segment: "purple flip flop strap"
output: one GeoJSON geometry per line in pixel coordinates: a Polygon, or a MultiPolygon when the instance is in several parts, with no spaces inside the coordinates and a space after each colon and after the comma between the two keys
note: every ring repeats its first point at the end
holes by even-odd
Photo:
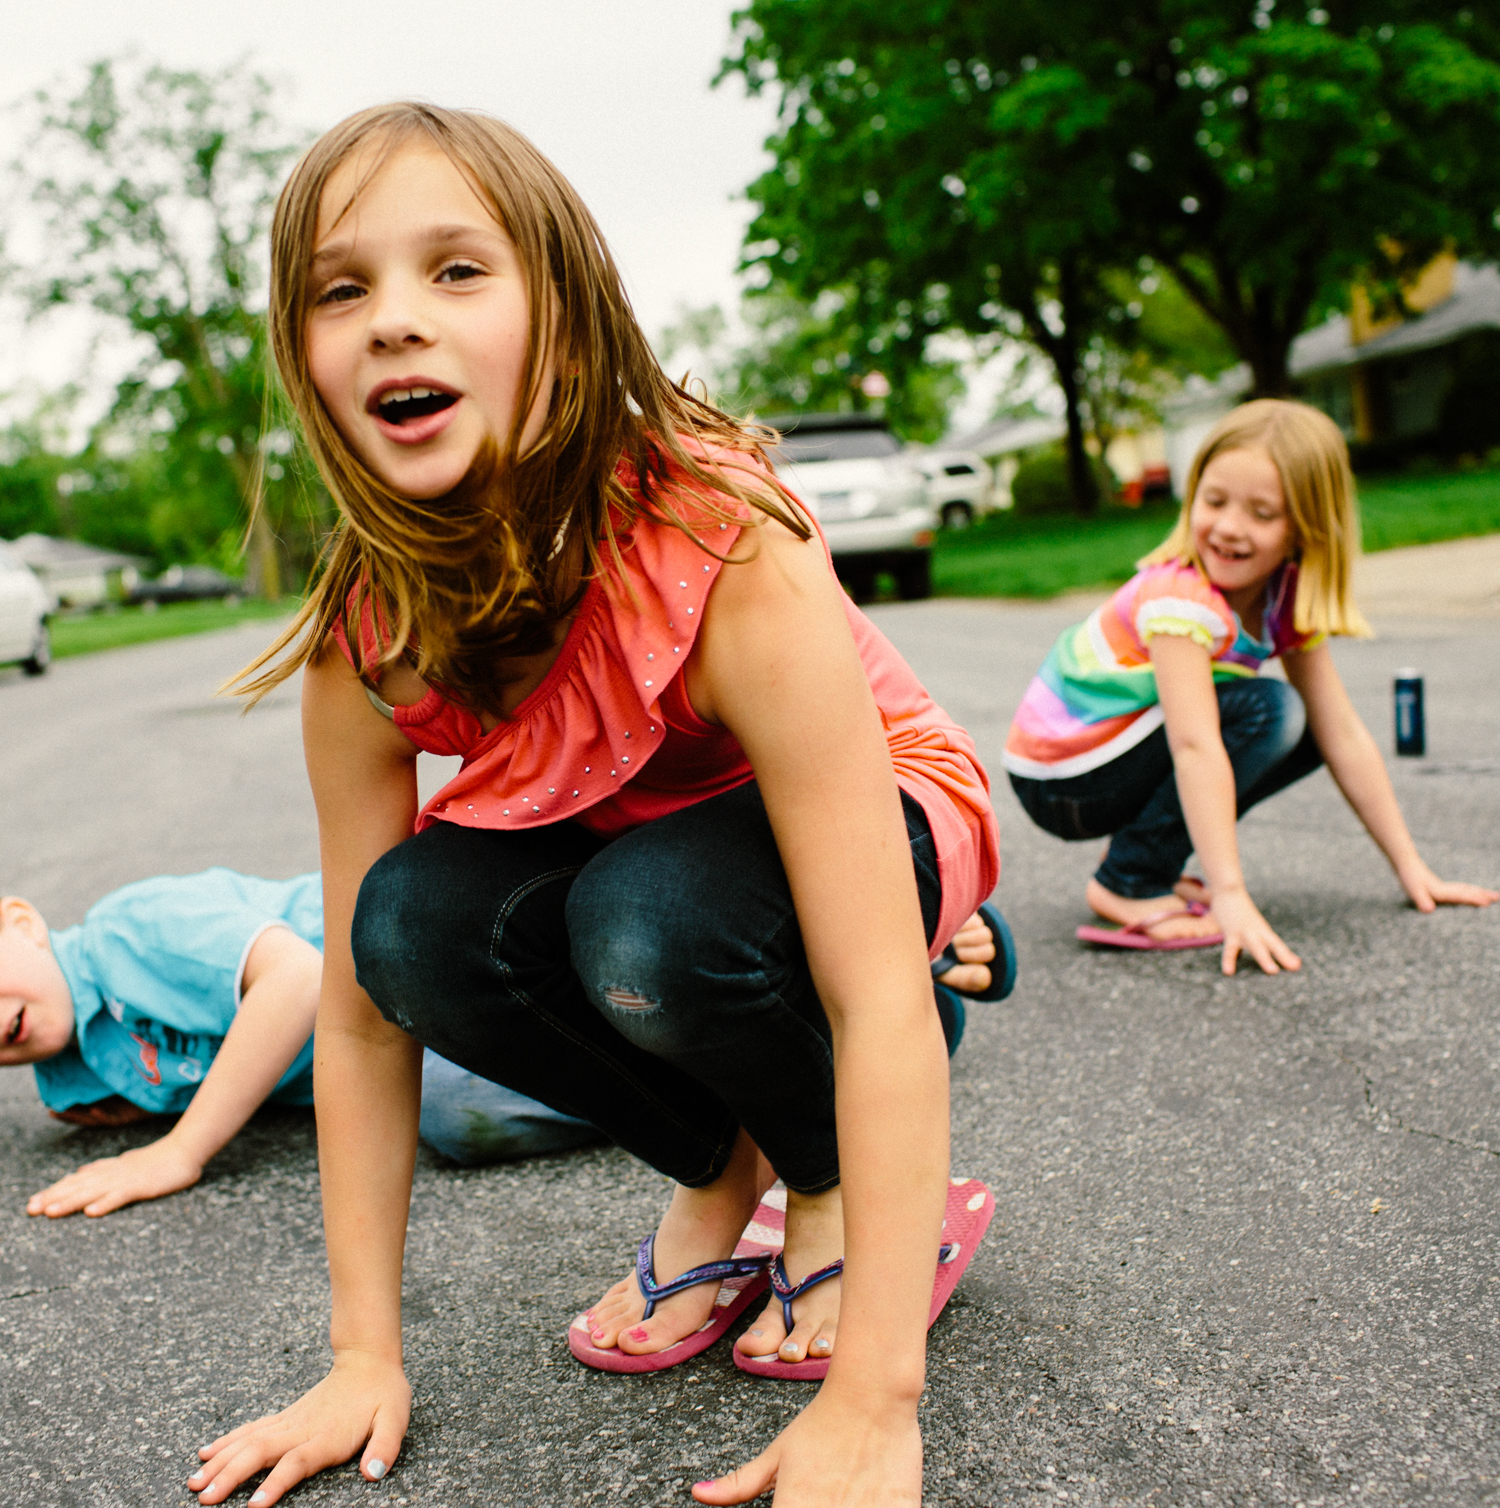
{"type": "MultiPolygon", "coordinates": [[[[840,1258],[813,1273],[796,1285],[790,1283],[781,1253],[777,1253],[770,1263],[769,1274],[770,1286],[782,1305],[785,1330],[789,1336],[795,1325],[792,1307],[795,1300],[817,1285],[840,1274],[844,1267],[844,1259],[840,1258]]],[[[939,1264],[948,1262],[958,1249],[953,1243],[943,1243],[939,1250],[939,1264]]]]}
{"type": "Polygon", "coordinates": [[[657,1284],[654,1273],[654,1233],[643,1238],[637,1252],[636,1279],[645,1301],[644,1319],[651,1318],[657,1303],[689,1288],[705,1283],[752,1275],[764,1270],[769,1259],[766,1255],[735,1257],[712,1262],[691,1269],[667,1284],[657,1284]]]}

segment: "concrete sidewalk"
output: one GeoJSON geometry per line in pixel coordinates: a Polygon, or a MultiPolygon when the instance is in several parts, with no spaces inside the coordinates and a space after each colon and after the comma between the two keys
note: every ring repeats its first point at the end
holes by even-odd
{"type": "MultiPolygon", "coordinates": [[[[1494,1259],[1500,1200],[1496,958],[1500,913],[1414,913],[1323,773],[1252,813],[1241,829],[1251,887],[1306,964],[1300,976],[1220,978],[1211,954],[1121,956],[1085,951],[1071,939],[1095,845],[1065,845],[1033,829],[1000,782],[1006,865],[998,899],[1015,925],[1023,968],[1013,1001],[975,1010],[954,1071],[954,1166],[996,1189],[996,1223],[931,1339],[926,1502],[952,1508],[1037,1501],[1095,1504],[1475,1504],[1500,1497],[1500,1271],[1494,1259]]],[[[236,1422],[288,1402],[326,1366],[327,1286],[310,1115],[263,1113],[189,1193],[95,1221],[30,1222],[23,1199],[73,1166],[148,1138],[65,1128],[43,1115],[26,1072],[0,1073],[0,1502],[9,1508],[181,1504],[194,1446],[236,1422]]],[[[570,1316],[621,1275],[662,1204],[663,1180],[612,1149],[464,1173],[422,1156],[408,1241],[406,1325],[417,1411],[402,1459],[379,1487],[337,1470],[293,1497],[300,1504],[542,1505],[688,1503],[687,1486],[757,1452],[811,1391],[744,1378],[721,1345],[693,1366],[644,1380],[598,1376],[573,1365],[562,1338],[570,1316]]],[[[283,694],[244,720],[208,696],[270,633],[260,626],[64,662],[38,682],[0,671],[0,888],[30,895],[59,926],[125,879],[216,863],[285,876],[317,862],[293,697],[283,694]]],[[[1387,637],[1335,650],[1356,702],[1384,747],[1390,743],[1391,671],[1409,663],[1427,672],[1431,758],[1395,764],[1396,785],[1425,854],[1440,872],[1500,883],[1500,621],[1428,617],[1390,621],[1387,637]]],[[[1071,607],[934,602],[878,608],[874,614],[995,769],[1010,712],[1071,607]]]]}

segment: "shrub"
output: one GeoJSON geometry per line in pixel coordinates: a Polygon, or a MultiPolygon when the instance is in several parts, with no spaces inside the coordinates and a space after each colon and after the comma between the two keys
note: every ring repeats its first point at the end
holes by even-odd
{"type": "MultiPolygon", "coordinates": [[[[1076,507],[1071,488],[1066,453],[1059,447],[1053,447],[1022,462],[1012,482],[1011,489],[1015,513],[1028,516],[1074,512],[1076,507]]],[[[1091,458],[1101,502],[1109,502],[1117,489],[1118,483],[1111,470],[1101,459],[1091,458]]]]}

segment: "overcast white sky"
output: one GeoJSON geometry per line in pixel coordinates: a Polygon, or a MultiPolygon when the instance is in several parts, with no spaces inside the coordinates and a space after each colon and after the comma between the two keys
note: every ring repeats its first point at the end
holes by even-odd
{"type": "MultiPolygon", "coordinates": [[[[369,103],[403,96],[489,110],[523,130],[572,180],[599,221],[624,272],[642,325],[653,339],[681,307],[719,302],[731,315],[741,294],[735,267],[750,209],[742,192],[770,161],[761,144],[774,128],[773,101],[747,98],[737,78],[709,86],[730,44],[730,18],[737,0],[490,0],[458,8],[427,0],[71,0],[65,4],[6,4],[0,62],[0,107],[44,86],[79,83],[89,62],[133,50],[142,60],[212,71],[242,57],[283,86],[288,123],[315,132],[369,103]]],[[[25,329],[0,305],[0,416],[28,411],[36,395],[73,377],[84,345],[81,324],[25,329]]],[[[975,383],[955,427],[982,420],[997,381],[992,371],[975,383]]],[[[16,155],[16,113],[0,114],[0,161],[16,155]]]]}
{"type": "MultiPolygon", "coordinates": [[[[467,7],[409,0],[70,0],[66,6],[7,4],[0,60],[0,104],[63,79],[78,80],[88,62],[128,50],[172,66],[215,69],[246,55],[259,70],[284,83],[289,121],[318,131],[361,106],[399,96],[491,110],[523,131],[568,174],[596,216],[625,272],[641,323],[653,338],[681,304],[738,303],[734,269],[749,210],[742,192],[768,161],[761,144],[774,126],[770,100],[749,100],[737,80],[709,88],[730,39],[731,0],[488,0],[467,7]]],[[[8,329],[0,357],[0,386],[15,382],[18,332],[8,329]]],[[[34,377],[62,358],[21,337],[34,377]]],[[[0,136],[0,156],[11,157],[18,143],[0,136]]]]}

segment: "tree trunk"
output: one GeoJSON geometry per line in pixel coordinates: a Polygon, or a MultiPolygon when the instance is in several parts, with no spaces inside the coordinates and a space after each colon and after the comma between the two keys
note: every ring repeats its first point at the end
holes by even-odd
{"type": "Polygon", "coordinates": [[[1091,516],[1097,511],[1099,500],[1097,479],[1086,448],[1081,408],[1083,381],[1078,354],[1076,330],[1081,300],[1076,267],[1071,261],[1064,261],[1060,267],[1059,290],[1064,329],[1056,344],[1054,363],[1064,396],[1067,429],[1066,450],[1069,479],[1075,510],[1080,516],[1091,516]]]}
{"type": "Polygon", "coordinates": [[[251,593],[273,602],[279,599],[282,593],[280,563],[276,540],[263,506],[256,506],[252,515],[249,534],[247,585],[251,593]]]}

